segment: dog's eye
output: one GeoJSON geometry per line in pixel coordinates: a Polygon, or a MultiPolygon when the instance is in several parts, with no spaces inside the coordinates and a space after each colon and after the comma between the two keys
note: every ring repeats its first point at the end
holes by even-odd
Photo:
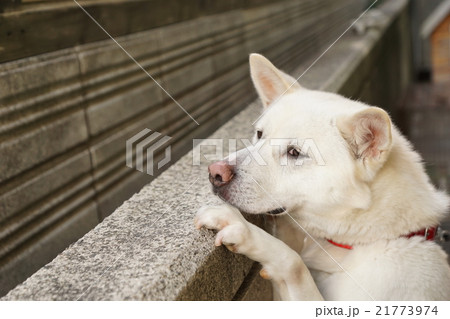
{"type": "Polygon", "coordinates": [[[257,132],[257,138],[260,139],[261,139],[261,138],[263,134],[263,132],[259,130],[257,132]]]}
{"type": "Polygon", "coordinates": [[[295,148],[293,147],[289,149],[288,150],[288,154],[293,157],[296,158],[300,156],[300,152],[295,148]]]}

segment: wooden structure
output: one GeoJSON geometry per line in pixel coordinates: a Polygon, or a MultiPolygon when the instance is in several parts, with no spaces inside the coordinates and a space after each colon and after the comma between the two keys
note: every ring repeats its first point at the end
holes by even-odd
{"type": "Polygon", "coordinates": [[[433,82],[445,82],[450,81],[450,12],[447,15],[434,30],[431,35],[430,42],[431,40],[431,54],[432,70],[433,82]]]}

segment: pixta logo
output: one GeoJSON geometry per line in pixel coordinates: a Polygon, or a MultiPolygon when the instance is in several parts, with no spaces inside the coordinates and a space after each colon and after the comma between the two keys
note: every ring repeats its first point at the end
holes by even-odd
{"type": "MultiPolygon", "coordinates": [[[[154,153],[172,138],[169,136],[164,136],[158,132],[153,132],[149,129],[146,128],[126,141],[126,166],[133,168],[144,173],[144,166],[146,166],[146,174],[153,176],[154,172],[154,153]],[[133,164],[133,153],[135,153],[135,160],[133,164]]],[[[171,147],[169,144],[165,149],[164,154],[164,158],[157,163],[157,168],[158,170],[171,161],[171,147]]]]}

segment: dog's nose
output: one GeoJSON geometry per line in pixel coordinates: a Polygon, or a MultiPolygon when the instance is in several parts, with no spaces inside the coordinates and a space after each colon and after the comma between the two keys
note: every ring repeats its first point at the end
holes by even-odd
{"type": "Polygon", "coordinates": [[[217,187],[219,187],[228,184],[232,179],[234,175],[234,167],[225,161],[219,161],[209,165],[208,169],[209,173],[209,179],[212,184],[217,187]]]}

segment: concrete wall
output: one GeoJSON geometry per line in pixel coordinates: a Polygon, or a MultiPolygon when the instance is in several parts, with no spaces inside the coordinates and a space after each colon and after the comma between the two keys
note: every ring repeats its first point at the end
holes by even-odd
{"type": "Polygon", "coordinates": [[[172,160],[176,160],[190,149],[192,137],[206,137],[255,98],[249,79],[247,61],[249,52],[260,52],[272,59],[279,66],[290,71],[332,41],[347,26],[360,10],[360,2],[353,0],[331,1],[324,0],[278,1],[255,1],[215,1],[184,7],[179,1],[161,2],[138,1],[92,4],[86,7],[113,35],[130,34],[117,37],[118,41],[202,125],[197,125],[141,71],[113,41],[103,40],[107,36],[73,3],[37,10],[34,4],[6,7],[0,17],[0,23],[8,32],[8,39],[1,37],[2,62],[0,71],[0,294],[4,294],[53,258],[66,247],[92,228],[153,178],[125,166],[125,141],[146,127],[171,136],[172,160]]]}
{"type": "MultiPolygon", "coordinates": [[[[3,300],[107,300],[111,299],[130,300],[262,300],[271,298],[270,286],[258,276],[258,265],[243,256],[234,254],[222,247],[214,247],[214,233],[206,230],[198,231],[193,227],[193,217],[199,207],[220,202],[211,193],[206,171],[207,162],[203,161],[200,165],[193,165],[191,151],[138,193],[134,195],[91,231],[7,295],[3,300]]],[[[337,42],[301,79],[301,84],[309,88],[333,91],[383,107],[393,112],[392,106],[411,79],[411,58],[408,43],[409,29],[407,0],[385,1],[379,9],[386,15],[376,27],[371,28],[363,35],[348,34],[337,42]]],[[[295,37],[313,31],[320,16],[315,16],[313,24],[303,31],[293,31],[288,40],[275,46],[267,45],[282,35],[272,37],[266,32],[262,38],[246,23],[243,31],[237,33],[244,36],[245,41],[237,41],[261,52],[267,52],[277,65],[296,76],[302,74],[323,50],[300,61],[294,71],[285,62],[290,57],[295,58],[299,49],[314,43],[315,36],[291,50],[288,46],[295,37]],[[248,36],[251,29],[256,36],[248,36]]],[[[259,103],[252,103],[213,133],[210,138],[249,138],[253,133],[252,122],[257,118],[261,110],[259,103]]],[[[276,7],[238,13],[238,17],[261,22],[269,17],[276,17],[276,7]]],[[[243,76],[236,89],[246,88],[239,97],[243,100],[251,90],[248,85],[247,54],[244,48],[242,68],[235,69],[243,76]]],[[[214,109],[215,115],[208,120],[214,122],[214,116],[225,108],[235,108],[231,103],[214,109]]],[[[265,227],[265,219],[253,216],[252,221],[261,227],[265,227]]],[[[123,152],[123,139],[119,134],[118,139],[118,153],[123,152]]],[[[225,21],[243,21],[226,15],[225,21]]],[[[187,30],[189,24],[171,27],[187,30]]],[[[214,17],[214,25],[220,26],[219,17],[214,17]]],[[[219,64],[225,68],[224,52],[219,64]]],[[[96,200],[97,207],[101,207],[101,200],[96,200]]],[[[90,120],[89,110],[88,106],[86,118],[90,120]]],[[[276,30],[273,22],[269,28],[276,30]]],[[[302,23],[307,23],[308,19],[301,19],[302,23]]],[[[98,170],[93,167],[94,177],[98,170]]],[[[94,152],[89,147],[92,159],[94,152]]],[[[204,26],[198,32],[206,31],[204,26]]],[[[199,117],[201,124],[206,122],[199,117]]],[[[292,8],[287,11],[293,15],[292,8]]],[[[243,105],[236,100],[236,105],[243,105]]],[[[94,137],[93,141],[102,140],[94,137]]],[[[255,22],[251,26],[260,25],[255,22]]],[[[193,102],[186,104],[197,105],[193,102]]]]}

